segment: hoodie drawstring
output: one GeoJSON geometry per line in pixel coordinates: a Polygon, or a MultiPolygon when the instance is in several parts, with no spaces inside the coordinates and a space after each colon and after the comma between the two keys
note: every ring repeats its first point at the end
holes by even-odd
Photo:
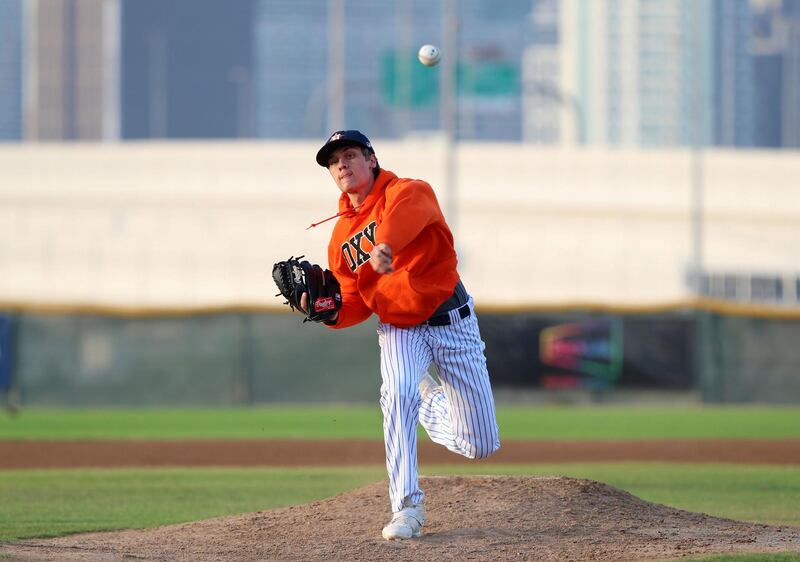
{"type": "Polygon", "coordinates": [[[353,216],[358,212],[358,207],[354,207],[338,213],[332,216],[322,220],[316,223],[313,223],[305,229],[308,230],[319,225],[336,218],[342,216],[353,216]]]}

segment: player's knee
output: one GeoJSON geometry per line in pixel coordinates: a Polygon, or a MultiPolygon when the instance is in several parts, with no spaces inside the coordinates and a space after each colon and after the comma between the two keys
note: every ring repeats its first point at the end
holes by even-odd
{"type": "Polygon", "coordinates": [[[472,460],[477,460],[486,458],[490,456],[499,449],[499,439],[492,437],[494,438],[483,440],[477,439],[462,440],[460,447],[462,455],[472,460]]]}
{"type": "Polygon", "coordinates": [[[481,443],[475,447],[475,455],[473,459],[477,460],[486,458],[490,456],[499,449],[499,443],[500,442],[496,441],[492,443],[481,443]]]}

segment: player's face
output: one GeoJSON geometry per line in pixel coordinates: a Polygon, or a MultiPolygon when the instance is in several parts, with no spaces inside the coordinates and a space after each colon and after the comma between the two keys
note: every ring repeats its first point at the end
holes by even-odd
{"type": "Polygon", "coordinates": [[[368,193],[374,180],[373,171],[376,165],[376,160],[374,156],[365,157],[364,153],[360,147],[351,146],[338,149],[332,153],[328,160],[328,169],[335,182],[342,192],[358,196],[361,200],[368,193]]]}

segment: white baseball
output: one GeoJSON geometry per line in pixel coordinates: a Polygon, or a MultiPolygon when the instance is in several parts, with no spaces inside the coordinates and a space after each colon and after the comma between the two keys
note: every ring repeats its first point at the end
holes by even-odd
{"type": "Polygon", "coordinates": [[[421,47],[418,52],[418,58],[421,63],[426,66],[435,66],[440,61],[441,53],[438,47],[430,44],[426,44],[421,47]]]}

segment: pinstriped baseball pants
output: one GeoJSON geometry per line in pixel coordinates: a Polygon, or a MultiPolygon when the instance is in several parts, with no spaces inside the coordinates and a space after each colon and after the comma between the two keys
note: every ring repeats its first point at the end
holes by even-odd
{"type": "Polygon", "coordinates": [[[403,329],[379,321],[378,332],[381,354],[381,407],[383,415],[387,470],[389,478],[389,493],[392,511],[397,512],[406,505],[421,503],[424,495],[418,484],[417,425],[421,424],[433,441],[467,458],[485,458],[500,447],[494,402],[484,355],[485,345],[481,338],[471,297],[469,303],[471,314],[462,320],[457,311],[450,311],[451,324],[447,326],[429,326],[425,324],[403,329]],[[417,385],[432,363],[437,367],[442,389],[428,394],[423,401],[417,385]]]}

